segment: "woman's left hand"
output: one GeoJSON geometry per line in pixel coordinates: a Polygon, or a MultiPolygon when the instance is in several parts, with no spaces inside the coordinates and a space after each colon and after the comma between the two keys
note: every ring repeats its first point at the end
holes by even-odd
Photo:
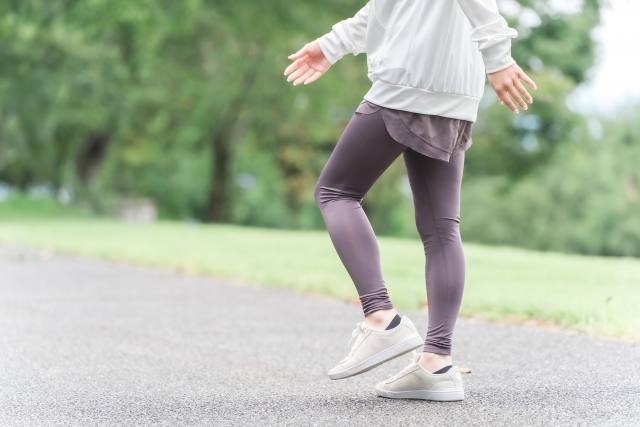
{"type": "Polygon", "coordinates": [[[286,81],[294,81],[293,85],[306,84],[311,83],[319,78],[330,68],[331,64],[325,56],[316,40],[307,44],[299,51],[287,58],[295,61],[285,70],[284,74],[289,76],[286,81]]]}
{"type": "Polygon", "coordinates": [[[518,114],[519,110],[514,101],[524,110],[528,109],[525,99],[529,103],[533,103],[533,99],[522,84],[520,80],[522,80],[535,90],[537,87],[533,80],[527,76],[521,68],[516,63],[509,67],[500,71],[488,74],[488,79],[499,98],[501,104],[505,104],[513,113],[518,114]]]}

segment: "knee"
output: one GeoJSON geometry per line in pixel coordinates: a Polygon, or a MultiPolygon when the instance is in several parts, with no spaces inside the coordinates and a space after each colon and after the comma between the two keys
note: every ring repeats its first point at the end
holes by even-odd
{"type": "Polygon", "coordinates": [[[418,233],[422,240],[425,245],[429,242],[433,240],[434,237],[437,237],[437,225],[433,219],[430,215],[422,214],[420,211],[416,210],[415,215],[415,222],[418,233]]]}
{"type": "Polygon", "coordinates": [[[331,204],[338,202],[355,203],[360,204],[365,195],[337,188],[330,187],[322,185],[318,182],[314,190],[314,196],[316,203],[321,210],[331,204]]]}
{"type": "Polygon", "coordinates": [[[314,189],[314,197],[316,204],[320,210],[320,211],[324,211],[332,200],[335,199],[331,195],[331,191],[326,187],[322,185],[320,181],[318,181],[314,189]]]}
{"type": "Polygon", "coordinates": [[[322,195],[323,191],[322,187],[319,182],[317,182],[314,191],[314,198],[316,203],[318,207],[322,208],[322,195]]]}
{"type": "Polygon", "coordinates": [[[444,218],[440,218],[438,222],[441,238],[445,244],[452,243],[456,242],[460,240],[460,234],[459,229],[460,223],[459,218],[454,218],[446,217],[444,218]]]}
{"type": "Polygon", "coordinates": [[[443,245],[454,242],[460,239],[459,228],[459,220],[456,218],[440,218],[434,221],[433,220],[429,221],[420,220],[420,218],[416,216],[416,224],[418,232],[425,247],[425,249],[434,242],[437,242],[443,245]]]}

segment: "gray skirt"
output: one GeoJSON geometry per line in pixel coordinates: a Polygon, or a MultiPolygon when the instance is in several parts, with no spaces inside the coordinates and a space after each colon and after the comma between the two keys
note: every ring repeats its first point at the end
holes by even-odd
{"type": "Polygon", "coordinates": [[[393,139],[423,155],[448,162],[450,158],[461,154],[471,146],[472,142],[471,137],[473,122],[470,121],[439,116],[415,113],[387,108],[372,103],[364,99],[356,110],[356,114],[372,114],[380,111],[387,130],[393,139]]]}

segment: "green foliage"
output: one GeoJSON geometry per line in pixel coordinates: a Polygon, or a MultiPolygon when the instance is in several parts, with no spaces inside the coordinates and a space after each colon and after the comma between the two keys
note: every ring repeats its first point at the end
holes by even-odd
{"type": "MultiPolygon", "coordinates": [[[[13,1],[0,4],[0,180],[22,189],[34,184],[73,188],[81,203],[89,203],[97,211],[108,209],[109,201],[122,196],[146,196],[157,200],[162,218],[188,218],[272,227],[321,228],[324,224],[312,197],[312,188],[335,144],[369,86],[364,55],[344,58],[314,85],[293,88],[282,75],[289,54],[329,30],[333,23],[353,15],[364,3],[359,1],[298,2],[275,0],[262,4],[225,0],[190,0],[179,2],[157,0],[13,1]]],[[[587,119],[568,110],[564,102],[594,62],[594,42],[589,35],[598,22],[602,0],[586,0],[580,13],[565,15],[555,12],[551,1],[517,0],[522,10],[538,16],[540,21],[527,27],[514,15],[506,18],[519,32],[511,54],[538,85],[531,107],[515,116],[497,102],[492,88],[487,86],[473,134],[473,146],[466,159],[463,211],[464,237],[490,243],[599,254],[639,254],[635,196],[638,180],[633,163],[617,160],[638,158],[637,132],[632,121],[614,123],[606,127],[606,143],[588,142],[587,119]]],[[[410,199],[401,191],[406,175],[399,159],[365,197],[363,204],[378,234],[415,236],[410,199]]]]}
{"type": "MultiPolygon", "coordinates": [[[[111,134],[122,113],[127,71],[120,65],[118,48],[104,41],[105,35],[99,40],[96,36],[96,23],[81,21],[86,16],[73,14],[73,3],[61,1],[47,2],[31,1],[4,5],[0,18],[3,22],[0,32],[0,62],[2,66],[0,82],[0,113],[3,120],[3,162],[0,168],[0,179],[22,186],[49,181],[60,186],[65,178],[65,170],[73,161],[82,141],[98,134],[111,134]]],[[[89,2],[83,8],[97,7],[100,2],[89,2]]]]}
{"type": "Polygon", "coordinates": [[[583,120],[580,116],[570,111],[565,104],[565,98],[574,88],[574,83],[567,77],[555,70],[545,70],[528,74],[535,81],[539,89],[530,91],[534,100],[527,110],[515,115],[498,103],[497,98],[491,87],[487,88],[477,122],[473,125],[473,147],[466,158],[465,173],[477,176],[498,175],[504,174],[516,179],[531,173],[536,167],[547,164],[554,154],[556,149],[570,140],[570,133],[583,120]]]}
{"type": "MultiPolygon", "coordinates": [[[[150,195],[160,202],[163,212],[172,217],[190,216],[244,222],[252,218],[253,223],[296,227],[305,196],[350,114],[344,103],[350,103],[354,109],[358,99],[354,89],[343,96],[328,91],[361,72],[362,59],[347,61],[342,69],[312,87],[293,88],[281,74],[288,63],[285,52],[294,52],[307,38],[300,35],[301,29],[329,27],[336,18],[326,12],[314,13],[312,5],[273,1],[269,14],[252,5],[235,2],[193,2],[173,6],[152,25],[162,25],[153,44],[147,42],[144,57],[136,62],[152,65],[142,72],[134,93],[132,112],[118,147],[107,161],[110,175],[103,178],[103,189],[150,195]],[[252,161],[239,158],[240,153],[263,153],[272,152],[271,163],[263,161],[261,170],[254,171],[259,181],[274,179],[285,186],[284,192],[271,185],[259,187],[275,189],[257,198],[278,206],[284,201],[286,211],[275,220],[260,217],[270,207],[247,215],[248,206],[239,206],[245,199],[240,188],[234,185],[234,173],[243,173],[241,165],[252,161]],[[210,212],[219,206],[220,211],[210,212]]],[[[145,31],[137,37],[149,37],[145,31]]]]}
{"type": "Polygon", "coordinates": [[[474,150],[467,158],[465,171],[466,175],[481,176],[506,175],[516,180],[533,172],[537,167],[546,165],[554,155],[556,149],[570,140],[569,136],[583,118],[566,108],[565,99],[578,84],[584,81],[586,72],[594,63],[595,44],[590,34],[592,29],[599,24],[600,1],[596,0],[587,0],[580,12],[567,15],[556,13],[554,1],[539,1],[521,0],[517,16],[507,17],[507,21],[518,30],[518,37],[512,41],[512,55],[516,61],[537,84],[538,90],[533,90],[524,85],[534,100],[527,110],[515,115],[498,103],[493,89],[487,85],[478,118],[473,130],[474,150]],[[539,21],[532,29],[521,23],[520,16],[524,13],[538,17],[539,21]]]}
{"type": "Polygon", "coordinates": [[[470,180],[463,185],[462,231],[464,238],[493,244],[515,245],[534,249],[573,252],[599,255],[640,256],[640,227],[637,220],[640,215],[640,173],[637,167],[640,161],[640,119],[640,105],[632,116],[605,123],[602,139],[585,138],[586,126],[576,128],[573,143],[564,145],[558,154],[547,167],[513,184],[504,176],[470,180]]]}
{"type": "Polygon", "coordinates": [[[550,0],[520,0],[519,2],[527,12],[537,14],[540,20],[539,24],[533,28],[520,26],[516,17],[507,20],[510,24],[518,29],[519,35],[513,42],[512,49],[512,55],[516,62],[534,70],[545,67],[559,70],[564,75],[573,80],[575,84],[585,81],[585,73],[593,65],[595,57],[595,44],[591,36],[591,29],[595,28],[600,22],[600,9],[609,0],[586,0],[579,13],[575,13],[567,15],[561,14],[556,11],[557,2],[550,0]]]}

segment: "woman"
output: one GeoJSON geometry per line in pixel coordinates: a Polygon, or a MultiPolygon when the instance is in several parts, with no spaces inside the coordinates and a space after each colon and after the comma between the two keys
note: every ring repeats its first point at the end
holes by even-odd
{"type": "Polygon", "coordinates": [[[471,131],[483,93],[486,74],[500,101],[518,115],[518,106],[526,110],[532,100],[520,79],[536,90],[535,84],[511,58],[511,39],[518,35],[499,14],[495,0],[371,0],[353,17],[334,25],[331,32],[308,44],[289,58],[294,61],[284,72],[295,85],[313,83],[345,54],[367,52],[368,76],[374,82],[346,128],[320,176],[314,193],[334,246],[357,288],[365,317],[352,334],[355,341],[348,356],[329,372],[330,379],[342,379],[365,372],[387,361],[423,346],[423,353],[415,355],[412,363],[398,374],[376,386],[377,395],[393,398],[414,398],[445,401],[462,400],[464,395],[459,369],[451,363],[451,340],[463,293],[465,270],[464,256],[459,231],[460,190],[465,153],[471,144],[471,131]],[[360,203],[373,184],[401,153],[404,159],[413,195],[416,222],[426,255],[426,283],[429,306],[429,326],[424,345],[411,320],[398,315],[389,299],[382,275],[378,245],[373,231],[360,203]]]}

